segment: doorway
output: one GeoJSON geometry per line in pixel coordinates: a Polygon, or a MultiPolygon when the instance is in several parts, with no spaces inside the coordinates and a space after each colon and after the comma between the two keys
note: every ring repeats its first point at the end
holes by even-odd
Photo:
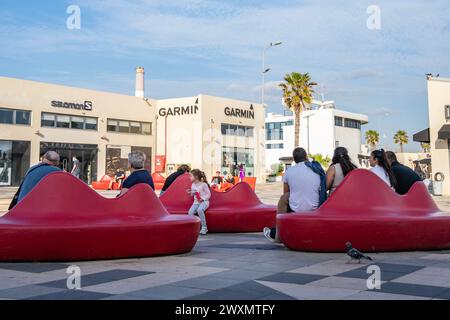
{"type": "Polygon", "coordinates": [[[70,173],[74,165],[73,157],[76,157],[80,164],[80,179],[89,184],[97,180],[97,163],[98,147],[97,145],[85,144],[61,143],[45,142],[41,142],[40,147],[40,153],[41,157],[46,151],[56,151],[60,156],[60,168],[65,171],[70,173]]]}

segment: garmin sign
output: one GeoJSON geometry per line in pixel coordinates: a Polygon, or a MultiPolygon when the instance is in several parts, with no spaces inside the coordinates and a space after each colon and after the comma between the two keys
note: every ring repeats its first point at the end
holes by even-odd
{"type": "Polygon", "coordinates": [[[166,108],[164,107],[159,109],[158,114],[162,117],[175,116],[192,115],[197,114],[198,110],[199,110],[198,103],[198,98],[197,98],[194,105],[181,106],[166,108]]]}
{"type": "Polygon", "coordinates": [[[51,101],[51,106],[57,108],[75,109],[78,110],[92,111],[93,107],[93,105],[91,101],[84,101],[84,103],[76,103],[59,101],[53,100],[55,101],[51,101]]]}
{"type": "Polygon", "coordinates": [[[250,119],[254,119],[254,108],[252,104],[249,109],[250,110],[246,110],[238,108],[234,108],[226,107],[224,111],[227,116],[233,117],[250,119]]]}

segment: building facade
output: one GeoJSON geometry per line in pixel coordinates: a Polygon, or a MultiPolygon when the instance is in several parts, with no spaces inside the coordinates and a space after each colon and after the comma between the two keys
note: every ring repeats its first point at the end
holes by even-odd
{"type": "Polygon", "coordinates": [[[257,177],[259,181],[263,181],[264,171],[264,128],[265,110],[262,105],[249,102],[204,95],[174,99],[158,100],[157,141],[157,154],[165,159],[168,174],[181,164],[187,163],[194,168],[201,168],[210,178],[218,170],[224,175],[230,173],[237,176],[241,166],[245,171],[246,176],[257,177]]]}
{"type": "Polygon", "coordinates": [[[450,195],[450,109],[450,78],[443,78],[430,76],[427,83],[428,89],[429,128],[422,131],[414,135],[414,142],[430,143],[431,163],[432,173],[430,178],[435,179],[437,174],[443,176],[442,195],[450,195]]]}
{"type": "Polygon", "coordinates": [[[119,169],[127,171],[127,157],[129,152],[137,150],[142,151],[147,155],[146,169],[151,172],[159,172],[166,176],[181,164],[186,164],[204,171],[209,178],[217,171],[237,175],[242,166],[247,176],[256,176],[263,182],[264,168],[264,129],[265,109],[260,105],[249,102],[203,95],[185,98],[156,100],[144,98],[144,69],[139,66],[136,70],[136,87],[135,96],[130,96],[31,81],[0,77],[0,186],[17,186],[30,166],[39,162],[42,155],[49,150],[56,150],[61,155],[61,169],[71,172],[74,157],[81,162],[81,178],[87,183],[98,180],[105,174],[112,176],[119,169]]]}
{"type": "Polygon", "coordinates": [[[40,157],[48,150],[57,150],[61,157],[61,168],[70,172],[72,168],[74,156],[81,162],[81,179],[88,183],[98,180],[105,174],[114,174],[117,169],[127,170],[127,156],[130,151],[137,150],[143,151],[147,156],[146,168],[151,171],[156,147],[154,128],[156,116],[156,101],[135,97],[31,81],[0,77],[0,186],[18,186],[29,166],[40,161],[40,157]]]}
{"type": "MultiPolygon", "coordinates": [[[[341,110],[335,108],[334,103],[330,101],[325,103],[314,101],[311,110],[305,110],[302,114],[300,124],[300,146],[306,149],[310,154],[315,155],[319,154],[325,157],[332,157],[335,148],[339,146],[346,147],[352,160],[357,164],[358,162],[358,156],[361,152],[361,126],[368,123],[368,116],[361,114],[353,113],[341,110]]],[[[280,115],[269,113],[266,119],[266,170],[272,173],[280,162],[280,158],[287,158],[291,157],[294,146],[294,115],[280,115]]]]}

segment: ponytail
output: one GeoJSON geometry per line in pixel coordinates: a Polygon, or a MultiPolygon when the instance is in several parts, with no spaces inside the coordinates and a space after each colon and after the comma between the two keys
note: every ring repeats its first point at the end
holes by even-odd
{"type": "Polygon", "coordinates": [[[397,188],[397,181],[394,174],[392,170],[392,168],[387,158],[386,153],[384,149],[379,149],[381,150],[376,150],[372,152],[372,157],[378,161],[378,165],[384,169],[388,176],[390,181],[391,185],[394,189],[397,188]]]}
{"type": "Polygon", "coordinates": [[[191,174],[200,181],[205,183],[209,186],[208,180],[205,173],[202,171],[198,169],[195,169],[191,171],[191,174]]]}

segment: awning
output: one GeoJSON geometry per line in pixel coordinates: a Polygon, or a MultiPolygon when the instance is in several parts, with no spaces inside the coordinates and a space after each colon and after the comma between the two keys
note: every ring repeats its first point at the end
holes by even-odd
{"type": "Polygon", "coordinates": [[[427,129],[425,129],[413,135],[413,140],[416,142],[426,143],[430,143],[430,132],[429,128],[427,129]]]}
{"type": "Polygon", "coordinates": [[[450,139],[450,125],[445,124],[439,131],[438,134],[438,138],[441,139],[450,139]]]}

